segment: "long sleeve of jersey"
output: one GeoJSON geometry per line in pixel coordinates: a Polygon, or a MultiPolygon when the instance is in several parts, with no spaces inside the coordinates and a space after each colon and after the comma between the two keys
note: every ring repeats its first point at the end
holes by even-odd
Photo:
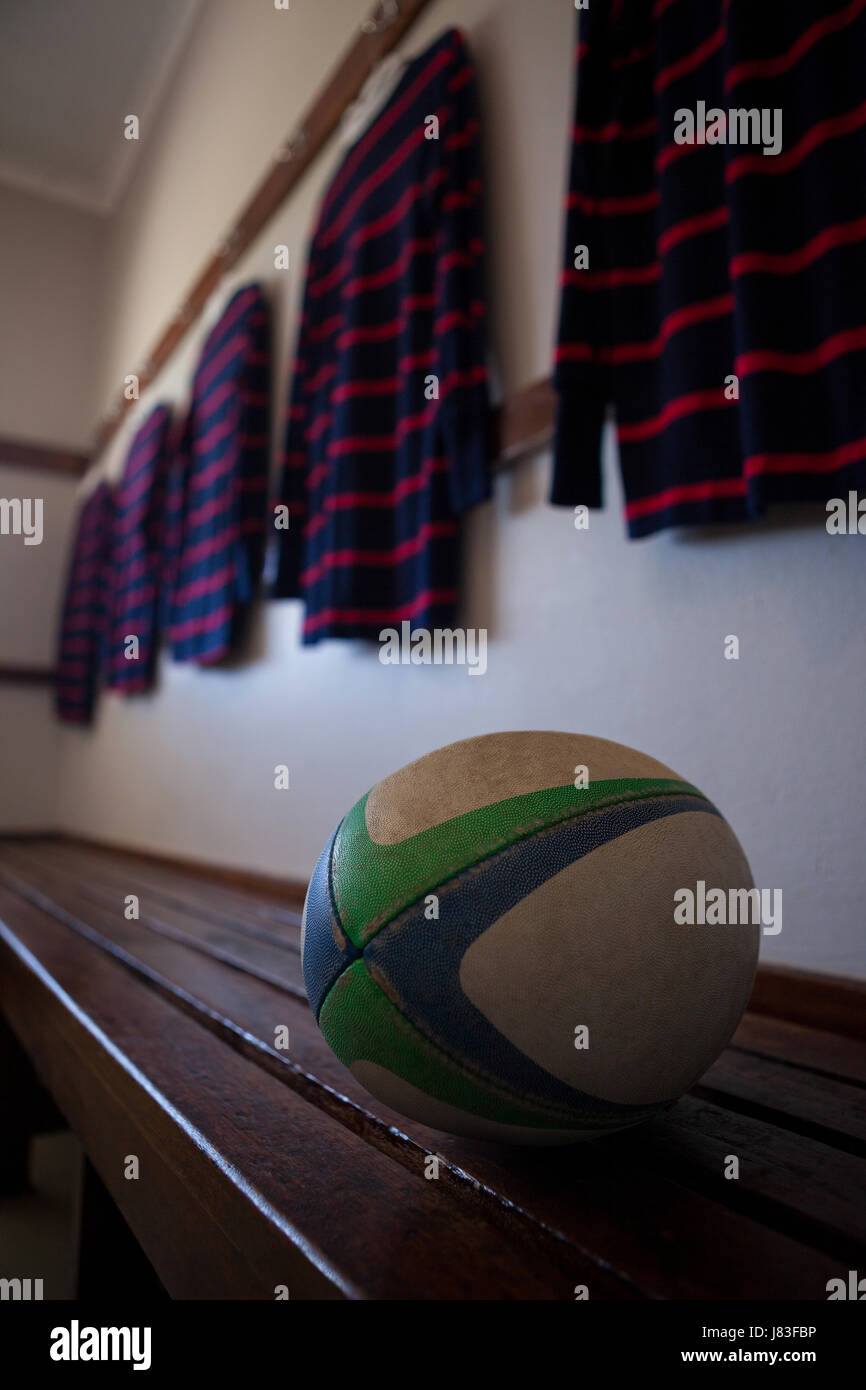
{"type": "Polygon", "coordinates": [[[430,142],[441,158],[431,171],[432,214],[437,231],[435,282],[435,356],[440,396],[440,424],[449,470],[450,497],[455,513],[461,513],[491,496],[491,424],[486,363],[486,300],[482,187],[479,152],[480,130],[475,74],[462,42],[455,41],[455,63],[446,85],[445,102],[439,113],[438,142],[430,142]]]}
{"type": "Polygon", "coordinates": [[[302,592],[300,575],[303,546],[303,530],[308,518],[307,487],[308,432],[312,423],[311,383],[315,384],[314,342],[311,330],[315,308],[313,300],[314,266],[311,256],[303,299],[285,427],[284,448],[281,463],[277,504],[286,509],[287,515],[279,531],[279,557],[273,595],[283,598],[299,597],[302,592]]]}
{"type": "Polygon", "coordinates": [[[70,558],[58,640],[57,679],[55,694],[57,715],[62,722],[87,724],[92,717],[98,686],[108,614],[109,577],[114,508],[112,491],[106,483],[99,483],[82,505],[70,558]]]}
{"type": "MultiPolygon", "coordinates": [[[[577,80],[575,125],[572,134],[569,185],[566,201],[565,262],[562,274],[560,320],[553,381],[556,395],[555,464],[552,500],[555,504],[602,506],[601,435],[609,393],[608,374],[602,358],[609,340],[610,230],[604,226],[605,192],[610,183],[610,147],[605,143],[582,139],[580,132],[598,127],[598,111],[604,109],[604,96],[595,80],[595,72],[604,71],[604,64],[581,62],[589,44],[578,43],[576,59],[577,80]]],[[[599,20],[593,33],[593,45],[605,45],[604,24],[599,20]]],[[[579,18],[583,31],[585,14],[579,18]]]]}

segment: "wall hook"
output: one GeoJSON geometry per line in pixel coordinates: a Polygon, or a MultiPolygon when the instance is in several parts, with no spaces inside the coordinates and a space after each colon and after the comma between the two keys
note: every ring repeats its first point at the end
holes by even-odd
{"type": "Polygon", "coordinates": [[[400,5],[399,0],[380,0],[377,9],[373,15],[362,23],[361,27],[364,34],[374,34],[383,32],[392,26],[400,16],[400,5]]]}
{"type": "Polygon", "coordinates": [[[222,259],[226,259],[236,247],[239,241],[239,232],[236,227],[228,233],[219,246],[219,254],[222,259]]]}
{"type": "Polygon", "coordinates": [[[302,127],[291,136],[280,149],[277,156],[278,162],[283,163],[291,162],[304,153],[308,144],[306,127],[302,127]]]}

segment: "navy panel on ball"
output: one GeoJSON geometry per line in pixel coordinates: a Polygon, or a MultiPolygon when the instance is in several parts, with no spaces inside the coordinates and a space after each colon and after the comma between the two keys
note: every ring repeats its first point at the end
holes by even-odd
{"type": "Polygon", "coordinates": [[[304,928],[302,962],[305,985],[314,1016],[318,1019],[322,1001],[343,970],[361,954],[342,931],[331,891],[331,859],[334,845],[340,826],[338,825],[321,855],[309,885],[304,912],[304,928]]]}

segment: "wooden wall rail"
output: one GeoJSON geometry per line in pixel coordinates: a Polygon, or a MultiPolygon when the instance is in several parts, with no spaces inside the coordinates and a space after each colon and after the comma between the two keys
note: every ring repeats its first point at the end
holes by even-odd
{"type": "Polygon", "coordinates": [[[20,466],[62,473],[77,477],[82,476],[88,467],[90,460],[87,453],[63,450],[50,445],[35,444],[0,436],[0,466],[20,466]]]}
{"type": "MultiPolygon", "coordinates": [[[[216,251],[205,264],[179,310],[163,332],[137,373],[141,389],[151,383],[187,334],[226,272],[234,266],[280,207],[339,124],[344,113],[359,94],[372,69],[394,48],[431,0],[381,0],[361,27],[360,33],[330,75],[294,131],[287,138],[272,165],[216,251]]],[[[121,395],[98,431],[94,453],[96,457],[116,434],[128,409],[136,403],[121,395]]]]}
{"type": "Polygon", "coordinates": [[[0,684],[22,684],[53,685],[56,678],[55,670],[31,667],[1,665],[0,670],[0,684]]]}
{"type": "Polygon", "coordinates": [[[508,397],[497,412],[497,428],[498,470],[506,467],[523,454],[543,447],[551,441],[555,422],[555,396],[552,384],[549,380],[540,380],[508,397]]]}

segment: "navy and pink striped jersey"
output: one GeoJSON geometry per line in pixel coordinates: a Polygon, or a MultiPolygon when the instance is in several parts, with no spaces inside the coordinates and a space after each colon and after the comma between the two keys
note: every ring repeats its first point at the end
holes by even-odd
{"type": "Polygon", "coordinates": [[[112,537],[113,497],[110,487],[103,482],[96,486],[83,503],[78,520],[67,577],[59,634],[55,697],[57,714],[63,722],[86,724],[91,720],[98,686],[105,628],[112,537]]]}
{"type": "Polygon", "coordinates": [[[555,370],[558,407],[552,501],[562,504],[601,505],[600,436],[606,409],[615,407],[629,534],[635,538],[671,525],[751,519],[775,501],[820,500],[866,484],[866,0],[701,0],[613,0],[581,12],[577,56],[577,112],[573,140],[560,331],[555,370]],[[691,140],[686,113],[696,116],[691,140]]]}
{"type": "Polygon", "coordinates": [[[161,617],[174,659],[208,666],[225,658],[235,648],[260,576],[267,517],[269,442],[270,335],[268,307],[260,286],[252,284],[237,291],[205,341],[193,383],[189,412],[177,432],[168,483],[162,545],[163,552],[161,617]]]}
{"type": "Polygon", "coordinates": [[[126,694],[148,690],[154,678],[157,644],[156,621],[157,590],[161,564],[161,544],[171,416],[167,405],[159,405],[150,412],[133,439],[115,496],[110,584],[102,675],[107,688],[126,694]],[[128,639],[137,638],[135,647],[128,639]]]}
{"type": "Polygon", "coordinates": [[[185,411],[175,414],[168,445],[168,464],[160,544],[160,567],[158,591],[158,629],[163,640],[168,640],[172,618],[173,595],[178,573],[183,540],[185,491],[189,468],[192,410],[189,406],[185,411]]]}
{"type": "Polygon", "coordinates": [[[327,637],[378,638],[381,628],[405,621],[430,629],[452,624],[458,595],[459,517],[490,493],[490,416],[485,359],[485,306],[478,120],[473,67],[461,32],[452,29],[407,66],[386,106],[346,154],[322,203],[311,245],[278,501],[288,508],[290,527],[281,531],[275,596],[304,598],[303,642],[311,645],[327,637]]]}

